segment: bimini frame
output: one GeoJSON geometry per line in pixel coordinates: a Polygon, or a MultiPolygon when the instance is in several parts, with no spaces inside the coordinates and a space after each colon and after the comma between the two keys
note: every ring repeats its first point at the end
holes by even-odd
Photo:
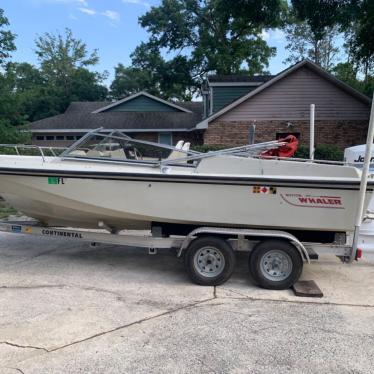
{"type": "MultiPolygon", "coordinates": [[[[63,159],[93,160],[98,161],[102,159],[71,154],[76,150],[92,136],[99,137],[130,142],[134,144],[146,145],[177,152],[185,155],[184,156],[171,159],[165,159],[157,161],[131,160],[111,158],[112,159],[103,158],[102,162],[127,162],[136,163],[140,165],[159,167],[170,165],[184,164],[194,162],[198,162],[203,159],[219,156],[230,155],[245,157],[261,157],[260,153],[266,150],[280,147],[287,142],[271,141],[235,147],[207,152],[205,153],[192,150],[188,150],[179,149],[173,146],[142,140],[134,139],[119,131],[114,131],[107,133],[101,128],[90,131],[68,148],[59,156],[63,159]]],[[[291,158],[266,156],[266,159],[288,160],[293,161],[308,162],[344,165],[344,162],[321,160],[314,160],[299,158],[291,158]]]]}

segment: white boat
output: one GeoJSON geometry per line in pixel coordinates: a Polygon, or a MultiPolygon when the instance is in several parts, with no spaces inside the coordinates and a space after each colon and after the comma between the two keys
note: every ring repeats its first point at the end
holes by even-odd
{"type": "MultiPolygon", "coordinates": [[[[320,240],[336,233],[354,231],[356,207],[358,203],[361,171],[355,167],[339,164],[262,158],[255,155],[260,150],[275,147],[275,142],[247,146],[209,153],[200,153],[187,150],[187,146],[170,147],[132,139],[118,132],[107,135],[97,130],[89,133],[59,156],[34,156],[0,155],[0,195],[17,209],[47,225],[97,228],[102,224],[114,231],[125,229],[149,229],[153,226],[163,227],[164,233],[176,233],[188,228],[208,225],[244,228],[279,229],[291,232],[304,240],[318,235],[320,240]]],[[[365,202],[365,210],[374,188],[374,182],[369,180],[365,202]]]]}

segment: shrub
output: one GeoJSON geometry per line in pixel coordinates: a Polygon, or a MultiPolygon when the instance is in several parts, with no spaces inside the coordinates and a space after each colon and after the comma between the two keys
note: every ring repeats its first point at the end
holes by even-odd
{"type": "Polygon", "coordinates": [[[220,144],[222,145],[196,145],[191,147],[192,150],[205,153],[208,152],[212,151],[216,151],[227,148],[230,148],[230,146],[220,144]]]}
{"type": "MultiPolygon", "coordinates": [[[[314,158],[318,160],[344,161],[343,160],[344,151],[340,148],[334,145],[324,144],[320,144],[316,146],[314,158]]],[[[295,155],[296,158],[309,158],[309,147],[301,145],[298,149],[295,155]]]]}

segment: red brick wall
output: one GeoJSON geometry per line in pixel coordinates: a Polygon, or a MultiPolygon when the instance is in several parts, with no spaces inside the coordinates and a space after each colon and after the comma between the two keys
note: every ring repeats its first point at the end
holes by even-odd
{"type": "MultiPolygon", "coordinates": [[[[362,144],[366,142],[366,137],[368,122],[360,120],[349,121],[345,120],[333,121],[321,121],[315,121],[315,144],[333,144],[343,148],[353,145],[362,144]]],[[[223,122],[217,121],[210,124],[204,135],[204,144],[209,144],[214,145],[221,144],[233,146],[247,144],[249,131],[254,121],[242,122],[223,122]]],[[[276,140],[276,133],[300,133],[300,143],[304,145],[309,145],[309,122],[305,121],[291,122],[293,126],[288,126],[287,121],[266,121],[262,122],[256,122],[255,143],[267,141],[276,140]]]]}
{"type": "MultiPolygon", "coordinates": [[[[199,145],[203,144],[203,134],[200,132],[195,132],[174,132],[173,135],[173,142],[174,146],[179,140],[183,140],[186,142],[190,142],[192,146],[193,145],[199,145]]],[[[148,132],[150,133],[139,133],[133,134],[135,133],[129,133],[129,136],[139,140],[143,140],[153,142],[158,142],[158,133],[154,133],[148,132]]]]}

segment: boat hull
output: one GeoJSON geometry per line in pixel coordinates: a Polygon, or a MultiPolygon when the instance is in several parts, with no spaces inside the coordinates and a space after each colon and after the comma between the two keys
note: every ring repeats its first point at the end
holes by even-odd
{"type": "MultiPolygon", "coordinates": [[[[310,184],[261,179],[223,182],[191,177],[185,179],[161,178],[127,178],[117,179],[101,176],[95,178],[74,176],[52,177],[45,175],[24,175],[8,174],[0,176],[0,195],[20,211],[49,225],[54,225],[97,228],[99,220],[116,229],[149,229],[152,222],[175,223],[179,224],[269,228],[291,230],[352,231],[354,227],[354,214],[358,200],[358,186],[353,187],[349,185],[336,186],[327,184],[319,185],[314,182],[310,184]]],[[[371,191],[367,193],[366,206],[371,195],[371,191]]]]}

